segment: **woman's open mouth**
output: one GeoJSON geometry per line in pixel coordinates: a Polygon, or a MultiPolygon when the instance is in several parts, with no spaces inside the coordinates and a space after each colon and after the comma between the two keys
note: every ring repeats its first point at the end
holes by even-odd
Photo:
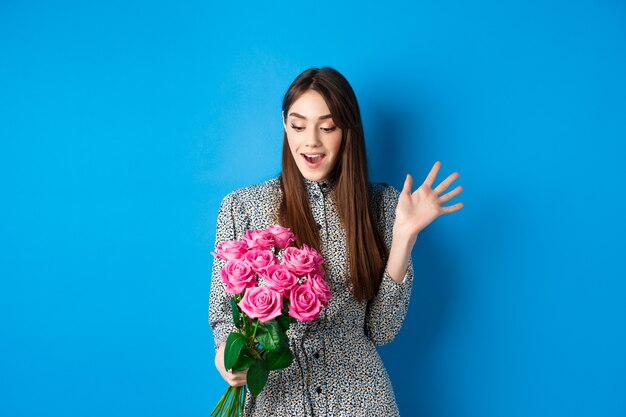
{"type": "Polygon", "coordinates": [[[313,169],[318,168],[321,164],[325,157],[325,154],[319,153],[307,153],[305,154],[301,154],[301,155],[309,167],[313,169]]]}

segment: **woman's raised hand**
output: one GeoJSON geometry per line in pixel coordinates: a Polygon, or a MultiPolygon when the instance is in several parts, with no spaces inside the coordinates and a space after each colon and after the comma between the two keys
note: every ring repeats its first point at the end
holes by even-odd
{"type": "Polygon", "coordinates": [[[403,188],[400,194],[396,210],[396,216],[394,226],[394,235],[399,234],[414,237],[440,215],[454,212],[459,210],[465,205],[461,202],[450,206],[444,207],[442,205],[461,192],[463,188],[459,186],[444,195],[440,196],[460,174],[456,172],[450,175],[435,188],[432,187],[442,162],[436,161],[427,177],[420,187],[412,193],[412,188],[413,180],[410,174],[407,175],[403,188]]]}

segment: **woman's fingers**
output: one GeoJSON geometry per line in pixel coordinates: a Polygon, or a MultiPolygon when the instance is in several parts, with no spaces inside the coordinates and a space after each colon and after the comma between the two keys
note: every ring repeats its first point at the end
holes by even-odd
{"type": "Polygon", "coordinates": [[[451,206],[445,207],[441,207],[443,215],[444,214],[446,214],[454,212],[459,210],[464,207],[464,203],[458,203],[451,206]]]}
{"type": "Polygon", "coordinates": [[[440,204],[446,203],[447,202],[457,195],[461,193],[463,190],[462,186],[457,186],[455,189],[444,195],[440,196],[438,200],[440,204]]]}
{"type": "Polygon", "coordinates": [[[226,380],[227,379],[228,384],[235,387],[245,385],[247,382],[247,375],[248,371],[246,368],[246,370],[238,372],[233,373],[230,371],[226,372],[228,373],[226,380]]]}
{"type": "Polygon", "coordinates": [[[434,182],[438,173],[440,166],[441,168],[441,163],[440,161],[436,161],[424,182],[424,184],[428,185],[431,189],[434,182]]]}
{"type": "Polygon", "coordinates": [[[404,184],[402,192],[410,195],[411,193],[412,186],[413,180],[411,175],[409,174],[407,174],[404,184]]]}
{"type": "Polygon", "coordinates": [[[439,194],[446,190],[450,184],[458,178],[460,177],[460,173],[456,172],[455,172],[450,175],[435,188],[434,191],[438,194],[439,194]]]}

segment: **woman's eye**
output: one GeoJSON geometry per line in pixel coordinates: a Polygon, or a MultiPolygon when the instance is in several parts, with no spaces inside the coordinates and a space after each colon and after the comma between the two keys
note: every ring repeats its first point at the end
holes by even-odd
{"type": "Polygon", "coordinates": [[[290,126],[295,130],[299,132],[305,129],[304,128],[304,127],[297,126],[293,125],[290,126]]]}
{"type": "Polygon", "coordinates": [[[329,133],[335,130],[336,130],[336,126],[335,126],[331,128],[321,128],[324,132],[329,133]]]}

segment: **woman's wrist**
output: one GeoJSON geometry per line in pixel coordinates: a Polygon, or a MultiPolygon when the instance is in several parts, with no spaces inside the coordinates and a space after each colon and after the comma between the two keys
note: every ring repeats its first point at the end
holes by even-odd
{"type": "Polygon", "coordinates": [[[412,250],[418,235],[411,236],[413,235],[396,234],[394,231],[391,247],[387,264],[387,273],[393,281],[400,283],[404,280],[412,250]]]}
{"type": "Polygon", "coordinates": [[[400,230],[394,230],[392,236],[392,249],[394,245],[398,248],[403,250],[403,252],[407,252],[410,254],[416,241],[417,237],[419,233],[413,234],[404,232],[400,230]]]}

